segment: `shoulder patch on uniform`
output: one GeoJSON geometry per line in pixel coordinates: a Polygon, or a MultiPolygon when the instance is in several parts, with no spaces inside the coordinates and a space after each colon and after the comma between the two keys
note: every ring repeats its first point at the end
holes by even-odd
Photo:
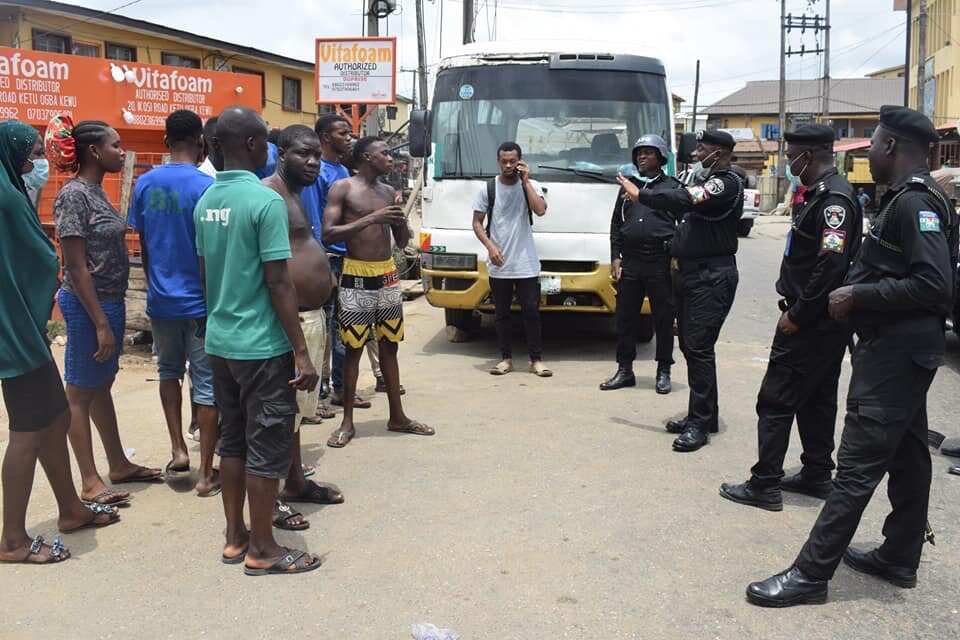
{"type": "Polygon", "coordinates": [[[706,201],[710,196],[703,186],[692,186],[687,188],[694,205],[698,205],[706,201]]]}
{"type": "Polygon", "coordinates": [[[845,246],[846,234],[845,230],[834,229],[825,229],[822,236],[821,251],[828,251],[843,254],[845,246]]]}
{"type": "Polygon", "coordinates": [[[824,215],[826,223],[831,229],[838,229],[843,225],[846,215],[846,211],[844,207],[837,205],[832,205],[824,208],[824,215]]]}
{"type": "Polygon", "coordinates": [[[715,196],[721,194],[725,190],[725,186],[723,180],[719,178],[712,178],[705,183],[704,188],[710,195],[715,196]]]}
{"type": "Polygon", "coordinates": [[[935,212],[925,210],[918,213],[919,229],[922,232],[941,232],[940,218],[935,212]]]}

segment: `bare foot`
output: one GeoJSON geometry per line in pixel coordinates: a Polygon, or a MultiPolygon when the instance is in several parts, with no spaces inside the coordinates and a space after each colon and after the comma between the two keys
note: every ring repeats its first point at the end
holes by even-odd
{"type": "Polygon", "coordinates": [[[195,487],[198,497],[212,497],[218,495],[221,490],[221,483],[218,471],[213,471],[209,477],[200,479],[195,487]]]}
{"type": "Polygon", "coordinates": [[[343,423],[336,431],[332,433],[327,442],[327,445],[332,448],[341,448],[346,446],[356,435],[354,425],[343,423]]]}
{"type": "Polygon", "coordinates": [[[188,472],[190,468],[189,454],[186,450],[178,451],[174,450],[172,454],[172,458],[165,468],[167,472],[181,473],[188,472]]]}
{"type": "Polygon", "coordinates": [[[158,468],[148,468],[128,462],[124,465],[115,470],[112,470],[109,475],[110,479],[113,484],[133,483],[142,482],[155,482],[163,480],[163,472],[158,468]]]}
{"type": "Polygon", "coordinates": [[[129,502],[130,496],[129,492],[115,490],[106,486],[103,482],[98,480],[96,484],[91,487],[83,489],[80,496],[81,500],[85,502],[110,505],[125,503],[129,502]]]}
{"type": "Polygon", "coordinates": [[[119,520],[116,507],[111,507],[97,504],[92,508],[85,507],[76,513],[68,514],[62,514],[58,519],[58,529],[63,533],[68,533],[87,528],[105,527],[120,521],[119,520]]]}
{"type": "Polygon", "coordinates": [[[233,537],[228,537],[222,553],[223,558],[229,560],[233,560],[246,555],[249,547],[249,531],[245,529],[241,533],[233,537]]]}

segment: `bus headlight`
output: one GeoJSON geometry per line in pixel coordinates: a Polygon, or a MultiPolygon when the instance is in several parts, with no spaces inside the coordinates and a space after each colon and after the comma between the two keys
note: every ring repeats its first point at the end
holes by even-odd
{"type": "Polygon", "coordinates": [[[422,254],[422,266],[427,269],[457,271],[475,271],[477,268],[477,256],[473,254],[439,253],[426,252],[422,254]]]}

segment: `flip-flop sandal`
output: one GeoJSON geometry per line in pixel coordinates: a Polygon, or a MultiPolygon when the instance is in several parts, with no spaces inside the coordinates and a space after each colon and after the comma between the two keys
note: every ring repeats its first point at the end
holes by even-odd
{"type": "Polygon", "coordinates": [[[327,442],[327,446],[333,448],[344,448],[355,436],[355,431],[347,432],[339,429],[331,435],[327,442]]]}
{"type": "Polygon", "coordinates": [[[94,504],[87,507],[94,513],[94,519],[80,526],[69,529],[60,529],[60,532],[66,534],[74,533],[85,529],[100,528],[109,526],[119,522],[120,518],[117,506],[107,505],[94,504]],[[97,522],[96,518],[101,515],[109,515],[109,520],[102,522],[97,522]]]}
{"type": "Polygon", "coordinates": [[[126,507],[130,506],[130,497],[125,497],[110,501],[106,499],[112,496],[119,496],[120,493],[108,488],[90,499],[80,499],[85,506],[99,505],[117,507],[126,507]]]}
{"type": "Polygon", "coordinates": [[[435,430],[425,424],[415,421],[411,421],[410,423],[402,427],[392,427],[388,426],[388,431],[425,436],[430,436],[435,435],[435,430]]]}
{"type": "Polygon", "coordinates": [[[172,461],[166,465],[164,473],[168,475],[171,474],[178,474],[189,473],[190,469],[189,463],[184,467],[173,467],[172,461]]]}
{"type": "Polygon", "coordinates": [[[222,493],[222,486],[217,486],[204,493],[197,492],[197,496],[201,498],[209,498],[214,497],[222,493]]]}
{"type": "Polygon", "coordinates": [[[51,544],[47,545],[43,536],[38,536],[32,540],[26,556],[20,560],[0,560],[0,563],[13,564],[21,564],[42,565],[57,564],[71,558],[71,554],[68,548],[64,546],[60,537],[56,536],[51,544]],[[45,546],[50,546],[50,551],[47,560],[40,562],[30,562],[31,556],[38,556],[45,546]]]}
{"type": "Polygon", "coordinates": [[[277,501],[273,511],[273,524],[276,528],[289,531],[302,531],[310,528],[310,522],[304,521],[299,525],[288,524],[290,520],[303,514],[292,509],[287,503],[277,501]]]}
{"type": "Polygon", "coordinates": [[[341,504],[345,501],[342,493],[335,489],[323,486],[313,481],[306,482],[306,490],[298,496],[293,496],[283,495],[282,500],[286,502],[299,503],[307,503],[323,505],[337,504],[341,504]]]}
{"type": "Polygon", "coordinates": [[[513,371],[513,365],[502,361],[489,370],[490,375],[500,376],[505,375],[513,371]]]}
{"type": "Polygon", "coordinates": [[[301,464],[304,478],[310,478],[316,474],[316,467],[309,465],[302,465],[301,464]]]}
{"type": "Polygon", "coordinates": [[[303,573],[318,569],[321,565],[319,558],[314,558],[313,564],[307,564],[306,555],[305,551],[288,549],[287,555],[283,556],[267,569],[256,569],[245,567],[244,573],[249,576],[283,575],[287,575],[303,573]]]}
{"type": "Polygon", "coordinates": [[[244,549],[241,553],[237,555],[232,557],[228,557],[222,554],[221,558],[221,562],[226,565],[236,565],[240,564],[245,560],[247,553],[248,549],[244,549]]]}
{"type": "Polygon", "coordinates": [[[111,480],[111,484],[117,485],[121,484],[144,483],[161,483],[165,482],[163,472],[153,472],[149,469],[145,467],[139,467],[135,474],[119,480],[111,480]],[[142,472],[147,472],[146,474],[142,472]]]}

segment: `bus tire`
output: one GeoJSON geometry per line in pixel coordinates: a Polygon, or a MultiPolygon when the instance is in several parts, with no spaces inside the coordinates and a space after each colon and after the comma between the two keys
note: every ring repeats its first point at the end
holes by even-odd
{"type": "Polygon", "coordinates": [[[468,334],[475,332],[480,327],[480,319],[476,316],[472,310],[456,309],[444,309],[445,319],[445,323],[447,327],[452,327],[463,333],[468,334]]]}
{"type": "Polygon", "coordinates": [[[650,343],[654,337],[655,331],[655,326],[653,314],[642,314],[640,317],[640,321],[637,333],[639,343],[650,343]]]}

